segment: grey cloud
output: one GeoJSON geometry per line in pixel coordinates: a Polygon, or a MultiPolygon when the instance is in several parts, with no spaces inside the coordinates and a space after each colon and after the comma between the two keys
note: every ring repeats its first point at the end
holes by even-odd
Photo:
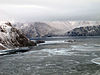
{"type": "Polygon", "coordinates": [[[99,18],[100,12],[99,8],[100,6],[100,1],[98,0],[8,0],[10,1],[6,0],[2,0],[2,1],[0,0],[0,11],[3,11],[1,12],[0,13],[0,15],[5,15],[9,18],[13,18],[19,20],[27,20],[25,21],[29,20],[32,21],[39,20],[37,21],[44,20],[64,20],[68,19],[77,20],[100,20],[100,16],[99,18]]]}

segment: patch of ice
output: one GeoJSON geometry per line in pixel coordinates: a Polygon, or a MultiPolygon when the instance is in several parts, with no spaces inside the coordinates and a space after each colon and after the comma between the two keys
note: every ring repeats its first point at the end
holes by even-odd
{"type": "Polygon", "coordinates": [[[39,45],[44,44],[54,44],[65,43],[69,43],[64,41],[66,40],[60,40],[58,41],[45,41],[45,43],[42,43],[39,45]]]}
{"type": "Polygon", "coordinates": [[[72,47],[72,50],[85,51],[100,51],[100,48],[97,46],[85,44],[83,45],[74,45],[70,46],[72,47]]]}
{"type": "Polygon", "coordinates": [[[45,52],[49,53],[47,54],[56,55],[72,55],[76,52],[68,52],[69,50],[65,48],[61,48],[57,49],[58,48],[54,49],[44,49],[40,51],[45,52]]]}
{"type": "Polygon", "coordinates": [[[100,57],[98,58],[93,59],[90,61],[96,64],[100,65],[100,57]]]}

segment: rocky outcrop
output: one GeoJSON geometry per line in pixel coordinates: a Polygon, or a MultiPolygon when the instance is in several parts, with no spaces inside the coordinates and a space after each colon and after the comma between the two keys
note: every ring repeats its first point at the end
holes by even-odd
{"type": "Polygon", "coordinates": [[[37,44],[44,43],[46,42],[43,40],[36,40],[36,42],[37,44]]]}
{"type": "Polygon", "coordinates": [[[89,26],[76,28],[72,30],[67,32],[67,35],[70,36],[100,36],[100,25],[96,25],[98,26],[89,26]]]}
{"type": "Polygon", "coordinates": [[[0,50],[8,49],[6,47],[1,44],[0,45],[0,50]]]}
{"type": "Polygon", "coordinates": [[[4,45],[5,47],[9,48],[22,47],[31,46],[35,46],[36,44],[32,41],[29,40],[22,32],[15,28],[14,28],[10,22],[2,22],[4,23],[0,23],[0,43],[2,44],[1,46],[0,44],[0,49],[5,49],[2,45],[4,45]]]}

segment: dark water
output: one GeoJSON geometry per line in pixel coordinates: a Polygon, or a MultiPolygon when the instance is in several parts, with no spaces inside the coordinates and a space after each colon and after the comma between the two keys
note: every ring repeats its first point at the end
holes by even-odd
{"type": "Polygon", "coordinates": [[[76,38],[66,37],[58,38],[47,38],[43,39],[46,40],[46,43],[38,45],[39,46],[35,47],[30,51],[23,53],[14,54],[2,56],[0,56],[0,75],[100,75],[100,65],[95,64],[91,62],[92,59],[100,57],[100,37],[78,37],[76,38]],[[72,43],[66,41],[72,39],[76,40],[76,42],[72,42],[72,43]]]}

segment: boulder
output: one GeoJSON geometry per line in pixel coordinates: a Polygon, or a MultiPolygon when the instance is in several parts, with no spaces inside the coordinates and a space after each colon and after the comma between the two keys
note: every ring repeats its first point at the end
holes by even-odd
{"type": "Polygon", "coordinates": [[[36,40],[37,45],[38,44],[41,43],[45,43],[45,41],[43,40],[36,40]]]}

